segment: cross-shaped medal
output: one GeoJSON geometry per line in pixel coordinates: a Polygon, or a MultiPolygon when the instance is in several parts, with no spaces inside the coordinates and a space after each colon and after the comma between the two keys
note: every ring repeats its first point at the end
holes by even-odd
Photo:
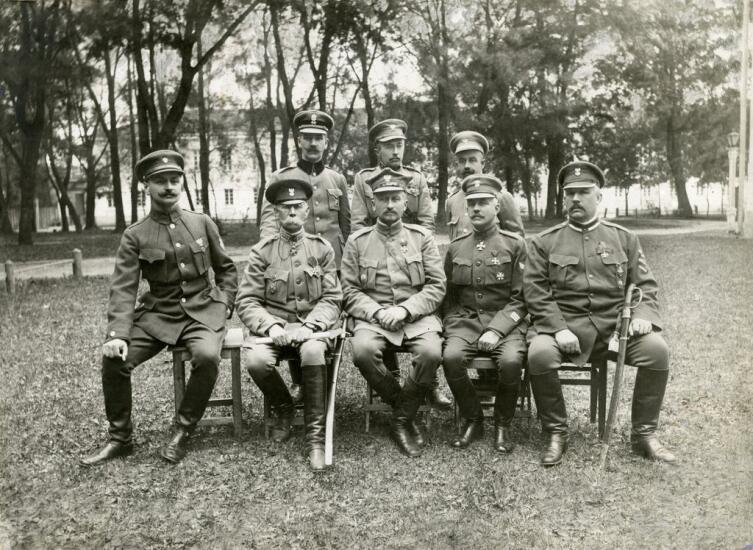
{"type": "Polygon", "coordinates": [[[497,257],[493,257],[491,261],[491,265],[500,265],[500,261],[497,257]]]}
{"type": "Polygon", "coordinates": [[[482,251],[485,249],[486,245],[484,241],[481,241],[476,244],[476,249],[480,251],[482,251]]]}
{"type": "Polygon", "coordinates": [[[500,272],[497,272],[496,275],[496,279],[500,281],[504,280],[504,273],[500,272]]]}

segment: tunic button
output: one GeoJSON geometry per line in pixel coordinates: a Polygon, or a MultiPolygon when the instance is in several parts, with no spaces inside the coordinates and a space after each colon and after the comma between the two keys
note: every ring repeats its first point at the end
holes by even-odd
{"type": "Polygon", "coordinates": [[[480,313],[484,313],[484,310],[483,309],[479,309],[478,312],[480,313]]]}
{"type": "Polygon", "coordinates": [[[178,242],[175,244],[176,248],[179,248],[183,245],[179,242],[178,242]]]}
{"type": "Polygon", "coordinates": [[[317,232],[317,235],[320,236],[323,234],[321,232],[317,232]]]}
{"type": "Polygon", "coordinates": [[[314,202],[315,205],[318,205],[319,203],[318,199],[317,201],[316,199],[314,202]]]}
{"type": "Polygon", "coordinates": [[[590,293],[589,296],[589,297],[593,298],[594,297],[594,293],[590,293]]]}
{"type": "Polygon", "coordinates": [[[115,334],[115,331],[111,331],[110,334],[110,336],[115,336],[116,332],[115,334]]]}
{"type": "Polygon", "coordinates": [[[588,278],[591,279],[593,278],[593,274],[590,274],[589,273],[588,278]]]}
{"type": "Polygon", "coordinates": [[[301,263],[301,262],[297,260],[294,262],[294,266],[296,267],[300,267],[301,263]]]}
{"type": "Polygon", "coordinates": [[[482,299],[484,297],[483,293],[477,293],[477,297],[478,299],[482,299]]]}
{"type": "Polygon", "coordinates": [[[317,222],[320,221],[320,217],[316,217],[316,220],[317,222]]]}
{"type": "Polygon", "coordinates": [[[475,264],[478,266],[482,265],[482,261],[479,259],[480,260],[476,260],[475,264]]]}
{"type": "Polygon", "coordinates": [[[476,281],[480,283],[482,279],[480,278],[482,277],[478,277],[477,276],[476,281]]]}
{"type": "Polygon", "coordinates": [[[300,285],[302,281],[300,280],[302,279],[297,279],[296,282],[296,284],[300,285]]]}
{"type": "Polygon", "coordinates": [[[176,228],[175,227],[175,225],[176,224],[173,223],[169,224],[169,228],[172,229],[176,228]]]}
{"type": "Polygon", "coordinates": [[[185,269],[186,265],[184,262],[180,262],[180,267],[181,269],[185,269]]]}
{"type": "Polygon", "coordinates": [[[189,283],[186,281],[182,281],[181,283],[182,285],[186,285],[189,283]]]}
{"type": "Polygon", "coordinates": [[[585,235],[584,240],[589,240],[589,238],[590,237],[586,236],[585,235]]]}
{"type": "Polygon", "coordinates": [[[462,232],[465,233],[469,230],[465,229],[467,228],[463,228],[462,232]]]}
{"type": "Polygon", "coordinates": [[[184,303],[186,302],[186,298],[184,296],[182,299],[181,297],[181,302],[184,303]]]}

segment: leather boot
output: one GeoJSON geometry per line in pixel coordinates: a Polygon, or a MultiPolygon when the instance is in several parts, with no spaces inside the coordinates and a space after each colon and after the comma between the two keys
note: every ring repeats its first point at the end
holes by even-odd
{"type": "Polygon", "coordinates": [[[190,435],[190,431],[179,425],[175,430],[170,440],[162,449],[160,454],[163,459],[171,463],[176,464],[180,462],[185,456],[187,452],[186,446],[190,435]]]}
{"type": "Polygon", "coordinates": [[[483,437],[483,411],[473,383],[466,374],[459,378],[448,379],[448,384],[458,405],[460,414],[463,419],[458,435],[450,444],[454,448],[467,448],[470,443],[483,437]]]}
{"type": "Polygon", "coordinates": [[[418,424],[415,419],[408,422],[408,429],[413,437],[415,442],[418,447],[423,448],[426,443],[425,439],[418,424]]]}
{"type": "Polygon", "coordinates": [[[219,357],[215,360],[205,360],[199,363],[192,361],[192,370],[185,388],[185,392],[179,407],[176,419],[176,425],[192,433],[196,425],[203,416],[215,385],[218,373],[219,357]]]}
{"type": "Polygon", "coordinates": [[[400,379],[400,369],[396,353],[391,350],[385,350],[382,357],[383,363],[385,367],[396,379],[400,379]]]}
{"type": "Polygon", "coordinates": [[[632,418],[631,445],[633,452],[648,459],[673,464],[677,462],[676,456],[663,446],[656,435],[656,430],[661,407],[669,374],[667,370],[660,371],[641,368],[637,371],[632,404],[632,418]]]}
{"type": "Polygon", "coordinates": [[[269,399],[272,408],[277,414],[277,424],[272,430],[272,440],[279,443],[288,440],[291,434],[291,427],[294,414],[294,407],[289,391],[279,373],[274,368],[263,372],[248,370],[254,381],[267,399],[269,399]]]}
{"type": "Polygon", "coordinates": [[[567,414],[558,373],[555,369],[540,375],[534,375],[530,377],[531,385],[543,431],[547,438],[545,449],[540,456],[540,463],[544,466],[553,466],[560,463],[563,455],[567,449],[569,438],[567,428],[567,414]]]}
{"type": "Polygon", "coordinates": [[[133,443],[122,443],[118,441],[110,440],[104,447],[80,460],[80,464],[87,467],[99,464],[117,457],[123,457],[132,454],[133,450],[133,443]]]}
{"type": "Polygon", "coordinates": [[[494,416],[495,422],[495,430],[494,447],[498,452],[507,453],[512,452],[515,446],[511,436],[511,432],[510,428],[513,420],[517,403],[519,388],[519,382],[512,384],[507,384],[499,383],[497,386],[497,392],[495,398],[494,416]]]}
{"type": "Polygon", "coordinates": [[[454,403],[446,397],[439,387],[439,371],[437,370],[434,376],[434,379],[428,392],[426,400],[429,405],[436,410],[447,411],[451,409],[454,403]]]}
{"type": "MultiPolygon", "coordinates": [[[[102,365],[102,383],[106,415],[109,425],[108,430],[111,442],[126,446],[131,444],[131,440],[133,428],[131,416],[132,412],[132,398],[131,371],[129,366],[119,358],[112,358],[104,357],[102,365]]],[[[97,454],[104,453],[109,444],[97,454]]]]}
{"type": "Polygon", "coordinates": [[[317,471],[325,469],[324,459],[325,419],[326,365],[307,365],[303,367],[304,413],[306,440],[310,465],[313,470],[317,471]]]}
{"type": "Polygon", "coordinates": [[[303,380],[302,368],[299,360],[288,360],[287,362],[291,380],[291,383],[289,388],[289,392],[294,405],[302,402],[303,398],[303,390],[302,386],[303,380]]]}
{"type": "Polygon", "coordinates": [[[409,380],[406,380],[405,384],[397,398],[393,414],[391,430],[391,435],[393,439],[402,453],[411,458],[420,456],[422,451],[417,444],[410,428],[410,425],[414,420],[421,402],[422,403],[427,390],[409,380]]]}

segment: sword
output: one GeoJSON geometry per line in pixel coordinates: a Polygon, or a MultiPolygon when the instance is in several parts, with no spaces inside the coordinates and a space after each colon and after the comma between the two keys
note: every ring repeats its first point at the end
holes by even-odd
{"type": "Polygon", "coordinates": [[[342,354],[347,334],[347,315],[344,315],[341,328],[338,331],[337,341],[333,358],[332,377],[327,403],[327,409],[325,423],[325,466],[331,466],[333,462],[334,415],[337,384],[340,363],[342,358],[342,354]]]}

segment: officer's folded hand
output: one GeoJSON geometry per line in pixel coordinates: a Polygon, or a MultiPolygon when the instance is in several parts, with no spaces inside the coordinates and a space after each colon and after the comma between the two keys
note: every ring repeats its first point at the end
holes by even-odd
{"type": "Polygon", "coordinates": [[[305,325],[301,325],[290,332],[290,339],[292,343],[301,343],[310,338],[313,334],[313,330],[305,325]]]}
{"type": "Polygon", "coordinates": [[[116,338],[106,342],[103,346],[103,356],[110,358],[120,357],[124,361],[126,360],[128,351],[128,347],[127,343],[123,339],[116,338]]]}
{"type": "Polygon", "coordinates": [[[628,330],[628,335],[631,337],[637,335],[642,335],[649,334],[653,329],[652,323],[647,320],[637,318],[633,318],[630,323],[628,330]]]}
{"type": "Polygon", "coordinates": [[[491,351],[497,347],[501,339],[497,333],[493,331],[485,331],[479,338],[477,346],[480,352],[481,351],[487,352],[491,351]]]}
{"type": "Polygon", "coordinates": [[[581,353],[578,337],[573,332],[568,329],[564,329],[555,333],[555,339],[560,350],[564,353],[570,355],[577,355],[581,353]]]}
{"type": "Polygon", "coordinates": [[[272,338],[273,343],[278,346],[286,346],[290,344],[290,337],[287,332],[282,326],[278,325],[274,325],[269,329],[268,334],[269,337],[272,338]]]}
{"type": "Polygon", "coordinates": [[[403,325],[404,321],[407,317],[408,313],[406,309],[400,306],[393,306],[383,310],[378,320],[383,328],[386,330],[393,331],[399,330],[403,325]]]}

